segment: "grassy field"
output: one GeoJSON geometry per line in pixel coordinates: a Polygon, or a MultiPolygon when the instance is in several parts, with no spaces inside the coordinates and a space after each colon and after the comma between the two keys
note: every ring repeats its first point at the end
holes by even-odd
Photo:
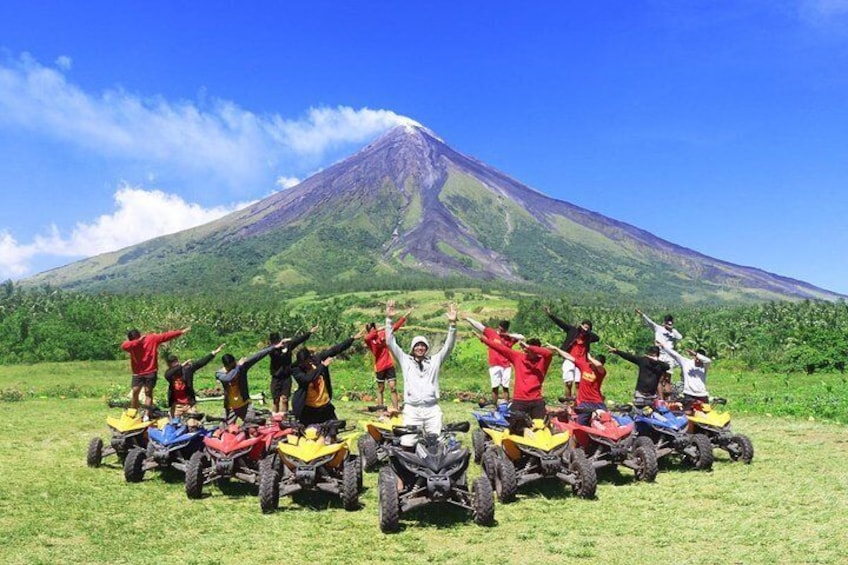
{"type": "MultiPolygon", "coordinates": [[[[439,507],[422,508],[404,519],[402,532],[387,537],[377,527],[376,475],[366,475],[361,510],[346,513],[336,501],[321,495],[282,501],[278,513],[262,516],[253,488],[234,484],[225,493],[213,486],[208,497],[197,502],[186,499],[181,478],[167,480],[153,472],[140,484],[126,484],[119,466],[85,467],[84,453],[91,436],[108,436],[104,420],[110,411],[96,394],[127,384],[124,363],[96,363],[0,367],[0,389],[19,388],[26,391],[25,401],[0,403],[0,561],[7,563],[153,563],[268,562],[534,563],[538,562],[601,563],[665,562],[676,563],[845,563],[848,543],[848,474],[848,441],[843,424],[759,413],[756,405],[734,413],[734,428],[752,437],[756,452],[752,466],[732,462],[720,451],[712,473],[700,473],[665,464],[655,484],[634,483],[631,471],[602,474],[596,500],[578,500],[554,482],[522,488],[517,503],[496,506],[497,526],[488,529],[473,525],[461,511],[439,507]]],[[[751,389],[749,379],[758,378],[758,388],[789,387],[781,377],[715,375],[712,391],[735,399],[751,389]]],[[[469,419],[470,404],[445,402],[446,421],[469,419]]],[[[336,402],[340,415],[351,420],[365,419],[360,402],[336,402]]],[[[620,375],[611,377],[611,389],[632,387],[633,375],[622,367],[620,375]]],[[[338,381],[353,380],[356,367],[339,366],[338,381]]],[[[256,389],[265,374],[257,368],[256,389]]],[[[479,467],[471,466],[471,477],[479,474],[479,467]]],[[[837,385],[839,375],[825,384],[837,385]]],[[[472,377],[455,375],[460,382],[472,377]]]]}

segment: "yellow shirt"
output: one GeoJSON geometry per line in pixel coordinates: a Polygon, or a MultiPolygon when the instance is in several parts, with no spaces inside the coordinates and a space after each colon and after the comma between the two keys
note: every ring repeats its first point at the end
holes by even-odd
{"type": "Polygon", "coordinates": [[[305,405],[314,408],[319,408],[324,406],[330,402],[330,400],[323,376],[320,376],[309,384],[307,391],[305,405]]]}
{"type": "Polygon", "coordinates": [[[233,381],[226,385],[226,389],[225,393],[227,397],[229,409],[234,410],[242,407],[250,402],[246,399],[242,398],[238,383],[238,379],[234,379],[233,381]]]}

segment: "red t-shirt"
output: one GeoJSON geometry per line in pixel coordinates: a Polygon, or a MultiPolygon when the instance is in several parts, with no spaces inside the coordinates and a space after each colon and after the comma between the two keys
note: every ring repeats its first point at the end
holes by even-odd
{"type": "Polygon", "coordinates": [[[180,377],[176,377],[173,382],[173,400],[174,404],[181,404],[188,405],[192,403],[186,391],[186,385],[184,380],[180,377]]]}
{"type": "Polygon", "coordinates": [[[584,359],[577,358],[575,363],[581,373],[581,379],[578,385],[577,396],[576,400],[578,404],[585,402],[588,403],[604,403],[605,399],[601,391],[602,384],[607,372],[603,366],[595,366],[584,359]]]}
{"type": "Polygon", "coordinates": [[[567,352],[576,359],[586,359],[588,350],[588,347],[585,339],[582,335],[577,337],[575,341],[567,352]]]}
{"type": "Polygon", "coordinates": [[[121,347],[130,355],[132,374],[139,375],[153,373],[158,371],[158,346],[163,343],[180,336],[183,332],[178,330],[156,334],[147,334],[136,340],[128,340],[122,343],[121,347]]]}
{"type": "MultiPolygon", "coordinates": [[[[494,343],[499,343],[511,349],[518,340],[510,336],[498,333],[495,329],[487,327],[483,330],[483,335],[490,341],[494,343]]],[[[488,363],[490,367],[509,367],[511,363],[509,358],[490,346],[488,349],[488,363]]]]}
{"type": "Polygon", "coordinates": [[[528,346],[527,351],[535,354],[532,361],[525,352],[513,350],[500,343],[489,341],[485,336],[480,340],[490,348],[494,348],[509,359],[515,371],[513,390],[513,399],[523,401],[533,401],[542,399],[542,384],[544,380],[552,359],[552,354],[548,349],[534,346],[528,346]]]}
{"type": "MultiPolygon", "coordinates": [[[[375,372],[379,373],[388,369],[393,368],[394,364],[392,356],[388,348],[385,337],[385,329],[377,329],[375,328],[365,335],[365,342],[374,356],[375,360],[375,372]]],[[[392,325],[394,332],[404,325],[406,318],[402,317],[392,325]]]]}

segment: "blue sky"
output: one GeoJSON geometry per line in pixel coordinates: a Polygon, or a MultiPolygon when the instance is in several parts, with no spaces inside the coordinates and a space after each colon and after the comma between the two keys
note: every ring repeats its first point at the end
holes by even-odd
{"type": "Polygon", "coordinates": [[[635,225],[671,241],[724,260],[754,266],[848,294],[848,182],[848,0],[564,2],[268,2],[0,2],[0,278],[16,278],[210,220],[289,185],[351,153],[406,117],[426,125],[456,149],[481,159],[542,192],[635,225]]]}

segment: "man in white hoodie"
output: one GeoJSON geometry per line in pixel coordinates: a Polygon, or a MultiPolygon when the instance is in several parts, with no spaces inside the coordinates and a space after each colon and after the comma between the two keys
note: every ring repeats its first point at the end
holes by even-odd
{"type": "Polygon", "coordinates": [[[683,402],[684,410],[689,411],[695,401],[709,402],[709,397],[706,385],[707,372],[711,364],[711,359],[707,357],[703,348],[696,351],[690,349],[686,351],[689,357],[685,357],[673,349],[668,348],[660,343],[660,348],[668,355],[672,357],[680,367],[683,386],[683,402]]]}
{"type": "Polygon", "coordinates": [[[446,341],[439,352],[429,356],[430,342],[423,336],[413,336],[411,343],[411,353],[407,353],[402,350],[394,337],[392,319],[395,314],[394,301],[388,300],[386,310],[386,327],[385,338],[389,348],[401,369],[404,393],[403,425],[422,426],[427,433],[440,433],[442,426],[442,411],[438,404],[439,394],[439,374],[442,363],[452,351],[456,338],[456,323],[458,315],[457,305],[453,302],[449,306],[447,314],[449,325],[446,341]]]}

